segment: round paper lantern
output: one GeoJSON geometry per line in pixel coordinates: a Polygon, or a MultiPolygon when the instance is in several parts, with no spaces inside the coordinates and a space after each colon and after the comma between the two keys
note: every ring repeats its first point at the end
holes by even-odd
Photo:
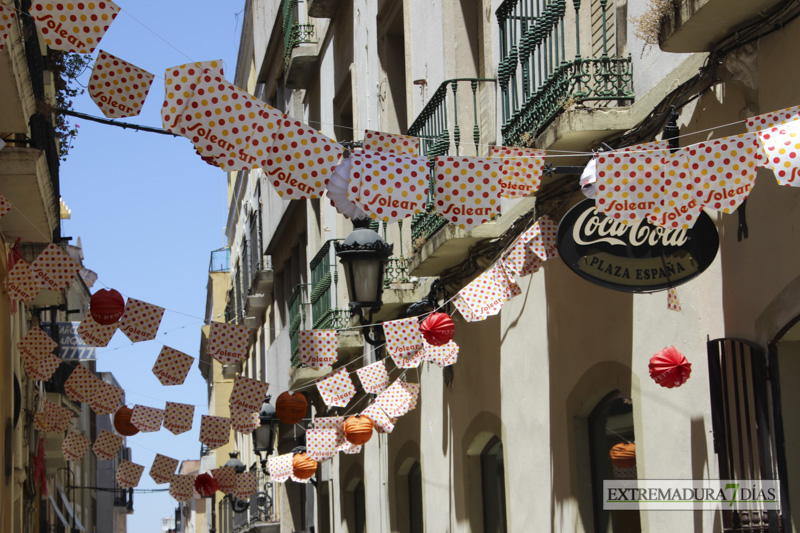
{"type": "Polygon", "coordinates": [[[120,435],[127,436],[132,436],[140,432],[131,422],[131,417],[134,410],[123,405],[115,414],[114,419],[114,427],[120,435]]]}
{"type": "Polygon", "coordinates": [[[691,372],[691,364],[687,361],[686,357],[682,354],[673,346],[668,346],[656,354],[650,359],[649,368],[651,378],[660,385],[667,388],[672,388],[680,386],[688,380],[691,372]]]}
{"type": "Polygon", "coordinates": [[[436,346],[447,344],[452,339],[454,332],[454,323],[451,317],[447,313],[434,312],[423,320],[420,326],[420,330],[427,343],[436,346]]]}
{"type": "Polygon", "coordinates": [[[304,480],[309,478],[316,473],[318,462],[311,458],[305,453],[300,453],[293,456],[293,474],[296,478],[304,480]]]}
{"type": "Polygon", "coordinates": [[[307,409],[307,401],[304,395],[298,392],[294,393],[286,391],[279,395],[276,401],[275,408],[277,417],[282,423],[291,425],[299,423],[305,416],[307,409]]]}
{"type": "Polygon", "coordinates": [[[108,325],[116,323],[121,317],[125,308],[125,303],[121,294],[117,291],[113,289],[101,289],[91,296],[90,303],[90,313],[95,322],[102,325],[108,325]]]}
{"type": "Polygon", "coordinates": [[[354,445],[362,445],[369,441],[373,432],[373,423],[368,417],[361,415],[356,415],[351,417],[344,423],[344,433],[346,440],[354,445]]]}
{"type": "Polygon", "coordinates": [[[636,463],[636,450],[635,443],[631,442],[622,442],[612,446],[609,452],[609,456],[612,464],[619,468],[625,469],[634,467],[636,463]]]}
{"type": "Polygon", "coordinates": [[[350,178],[351,158],[343,158],[332,174],[327,185],[327,195],[337,212],[350,219],[364,218],[366,214],[348,198],[348,193],[350,178]]]}
{"type": "Polygon", "coordinates": [[[219,486],[216,480],[208,473],[198,475],[195,479],[195,489],[202,497],[210,497],[219,490],[219,486]]]}

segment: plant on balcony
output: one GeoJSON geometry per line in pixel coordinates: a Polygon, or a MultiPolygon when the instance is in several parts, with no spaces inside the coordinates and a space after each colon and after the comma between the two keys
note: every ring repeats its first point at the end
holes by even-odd
{"type": "Polygon", "coordinates": [[[635,36],[644,42],[643,52],[649,46],[657,46],[659,43],[659,31],[663,21],[679,3],[679,0],[649,0],[647,10],[639,17],[631,17],[631,22],[635,36]]]}
{"type": "Polygon", "coordinates": [[[53,74],[55,93],[55,107],[47,110],[48,113],[53,113],[54,119],[55,133],[59,141],[59,157],[63,162],[66,158],[78,131],[78,126],[69,121],[64,111],[72,110],[73,99],[85,91],[76,80],[89,66],[92,60],[91,56],[54,50],[50,50],[47,57],[48,63],[48,68],[53,74]]]}

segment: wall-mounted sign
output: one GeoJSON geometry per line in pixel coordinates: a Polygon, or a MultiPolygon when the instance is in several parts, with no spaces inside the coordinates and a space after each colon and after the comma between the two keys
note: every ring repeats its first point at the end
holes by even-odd
{"type": "MultiPolygon", "coordinates": [[[[78,360],[87,361],[96,359],[96,348],[86,345],[83,340],[76,331],[81,322],[56,322],[59,334],[58,338],[60,346],[59,353],[59,357],[64,360],[78,360]]],[[[50,323],[45,323],[40,325],[41,329],[45,331],[48,335],[52,336],[50,323]]]]}
{"type": "Polygon", "coordinates": [[[715,258],[719,245],[719,240],[716,228],[710,217],[702,211],[693,228],[686,230],[657,227],[644,220],[624,224],[596,211],[594,200],[585,200],[576,205],[567,213],[559,224],[557,242],[560,257],[575,273],[587,280],[605,287],[626,292],[652,292],[666,289],[685,283],[705,271],[715,258]]]}

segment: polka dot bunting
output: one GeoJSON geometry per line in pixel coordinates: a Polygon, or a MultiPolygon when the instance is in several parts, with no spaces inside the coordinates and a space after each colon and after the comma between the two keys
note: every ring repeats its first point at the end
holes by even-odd
{"type": "Polygon", "coordinates": [[[14,9],[1,3],[0,4],[0,51],[3,50],[5,43],[8,38],[10,27],[16,15],[14,9]]]}
{"type": "MultiPolygon", "coordinates": [[[[45,354],[35,360],[35,361],[30,371],[36,376],[31,378],[33,379],[43,381],[49,381],[62,362],[62,359],[52,354],[45,354]]],[[[26,373],[29,369],[26,365],[26,373]]]]}
{"type": "Polygon", "coordinates": [[[125,390],[110,383],[98,379],[94,387],[88,402],[93,411],[98,415],[102,415],[115,413],[121,405],[125,390]]]}
{"type": "Polygon", "coordinates": [[[421,363],[423,359],[420,351],[423,345],[423,339],[422,334],[419,328],[419,320],[415,317],[384,322],[383,327],[385,338],[385,348],[399,368],[415,368],[421,363]]]}
{"type": "Polygon", "coordinates": [[[403,381],[402,383],[404,387],[408,390],[411,396],[409,410],[413,410],[417,407],[421,385],[418,383],[410,383],[403,381]]]}
{"type": "Polygon", "coordinates": [[[165,309],[161,307],[138,300],[133,298],[129,298],[126,303],[125,310],[119,322],[119,328],[128,338],[132,342],[140,342],[154,339],[156,335],[164,313],[165,309]]]}
{"type": "Polygon", "coordinates": [[[403,384],[402,380],[398,379],[374,400],[379,405],[388,416],[393,417],[399,417],[405,415],[409,410],[411,406],[411,393],[403,384]]]}
{"type": "Polygon", "coordinates": [[[154,75],[119,58],[101,50],[95,62],[89,83],[88,90],[91,97],[106,117],[110,118],[129,117],[138,115],[150,89],[154,75]]]}
{"type": "Polygon", "coordinates": [[[338,350],[336,330],[332,330],[315,329],[313,330],[302,330],[298,332],[298,356],[300,360],[304,365],[318,370],[331,365],[337,362],[338,350]]]}
{"type": "Polygon", "coordinates": [[[447,344],[436,346],[425,343],[423,350],[423,355],[425,360],[433,363],[442,368],[456,363],[458,358],[459,351],[459,347],[455,342],[451,340],[447,344]]]}
{"type": "Polygon", "coordinates": [[[464,231],[488,221],[499,213],[501,188],[500,181],[502,161],[499,159],[448,156],[436,158],[435,166],[435,211],[464,231]]]}
{"type": "Polygon", "coordinates": [[[212,60],[210,61],[190,63],[172,67],[166,69],[164,77],[165,93],[165,99],[161,109],[162,123],[163,128],[174,133],[178,133],[177,125],[190,100],[194,94],[198,82],[202,73],[206,72],[214,76],[223,77],[222,60],[212,60]]]}
{"type": "Polygon", "coordinates": [[[260,422],[259,413],[237,407],[231,405],[230,409],[231,421],[231,425],[234,431],[245,434],[249,434],[251,433],[260,426],[260,422]]]}
{"type": "Polygon", "coordinates": [[[183,383],[194,360],[194,357],[164,345],[157,358],[152,371],[161,384],[165,386],[179,385],[183,383]]]}
{"type": "Polygon", "coordinates": [[[668,304],[667,306],[668,310],[677,311],[679,312],[683,310],[678,296],[677,290],[674,288],[670,288],[667,293],[668,295],[668,304]]]}
{"type": "Polygon", "coordinates": [[[557,225],[548,215],[542,215],[530,229],[531,233],[527,242],[528,245],[541,260],[544,261],[558,257],[557,241],[557,225]]]}
{"type": "Polygon", "coordinates": [[[268,163],[267,159],[282,115],[272,108],[223,78],[210,72],[203,72],[197,82],[194,91],[176,126],[177,132],[190,140],[200,156],[227,171],[244,170],[265,167],[268,163]]]}
{"type": "Polygon", "coordinates": [[[249,500],[251,496],[257,492],[257,471],[248,471],[236,474],[236,484],[233,495],[241,500],[249,500]]]}
{"type": "Polygon", "coordinates": [[[390,379],[383,360],[380,360],[376,362],[358,369],[356,371],[364,391],[371,394],[379,394],[385,390],[389,385],[390,379]]]}
{"type": "Polygon", "coordinates": [[[215,449],[228,443],[230,439],[231,422],[229,418],[206,415],[202,415],[200,432],[199,437],[200,442],[206,445],[211,449],[215,449]]]}
{"type": "Polygon", "coordinates": [[[106,0],[72,3],[55,3],[43,0],[33,0],[29,10],[34,19],[37,28],[44,38],[47,45],[52,49],[84,54],[89,54],[93,52],[121,9],[112,0],[106,0]]]}
{"type": "Polygon", "coordinates": [[[55,432],[62,433],[66,431],[70,424],[73,416],[72,411],[55,403],[45,399],[44,414],[44,426],[47,432],[55,432]]]}
{"type": "Polygon", "coordinates": [[[134,406],[130,421],[134,426],[142,432],[155,432],[160,430],[163,420],[164,412],[162,409],[154,408],[137,404],[134,406]]]}
{"type": "Polygon", "coordinates": [[[100,431],[92,447],[92,449],[97,458],[101,460],[113,460],[116,456],[122,444],[123,437],[104,429],[100,431]]]}
{"type": "MultiPolygon", "coordinates": [[[[293,453],[281,454],[283,455],[272,456],[268,458],[268,470],[272,481],[282,483],[289,479],[293,472],[293,453]]],[[[215,478],[217,477],[215,473],[215,478]]]]}
{"type": "Polygon", "coordinates": [[[229,398],[229,405],[233,408],[255,412],[259,412],[269,388],[269,383],[264,382],[241,375],[236,375],[231,394],[229,398]]]}
{"type": "Polygon", "coordinates": [[[220,491],[226,494],[230,493],[235,489],[236,481],[236,474],[234,468],[231,466],[225,466],[211,470],[211,474],[217,482],[220,491]]]}
{"type": "Polygon", "coordinates": [[[166,402],[162,426],[175,435],[181,434],[192,429],[195,405],[171,402],[166,402]]]}
{"type": "Polygon", "coordinates": [[[360,415],[368,417],[373,422],[373,426],[376,431],[380,433],[391,433],[398,419],[388,416],[380,406],[378,403],[373,403],[360,413],[360,415]]]}
{"type": "Polygon", "coordinates": [[[502,160],[500,184],[502,197],[511,198],[519,198],[524,197],[537,191],[540,185],[544,163],[545,151],[537,149],[517,147],[491,146],[490,156],[494,158],[498,157],[502,160]]]}
{"type": "Polygon", "coordinates": [[[169,493],[174,499],[180,502],[185,502],[192,498],[195,484],[195,475],[188,474],[180,475],[175,474],[170,481],[169,493]]]}
{"type": "Polygon", "coordinates": [[[96,389],[97,385],[100,380],[85,367],[81,365],[77,365],[72,371],[64,384],[64,388],[65,394],[69,400],[83,403],[87,402],[96,389]]]}
{"type": "Polygon", "coordinates": [[[468,322],[479,321],[500,312],[504,303],[522,292],[518,286],[511,278],[502,263],[498,263],[483,273],[458,292],[453,302],[457,309],[468,322]]]}
{"type": "Polygon", "coordinates": [[[115,323],[108,325],[100,325],[94,320],[90,313],[87,313],[77,329],[77,333],[88,346],[101,347],[107,346],[113,335],[119,327],[119,323],[115,323]]]}
{"type": "Polygon", "coordinates": [[[508,271],[520,276],[526,276],[538,271],[542,262],[558,255],[556,244],[557,226],[546,214],[527,230],[520,235],[501,259],[503,265],[508,271]]]}
{"type": "Polygon", "coordinates": [[[120,463],[117,469],[116,476],[117,483],[122,489],[134,488],[138,485],[145,467],[124,459],[120,463]]]}
{"type": "Polygon", "coordinates": [[[321,378],[316,381],[316,385],[325,404],[330,407],[346,407],[349,402],[357,392],[350,377],[346,369],[342,369],[324,378],[321,378]]]}
{"type": "MultiPolygon", "coordinates": [[[[4,196],[0,193],[0,218],[4,216],[7,212],[13,208],[13,204],[4,196]]],[[[0,4],[0,8],[3,6],[0,4]]],[[[0,51],[2,48],[0,45],[0,51]]],[[[2,13],[1,9],[0,13],[2,13]]]]}
{"type": "Polygon", "coordinates": [[[171,482],[176,473],[179,464],[178,460],[157,453],[149,470],[149,476],[153,479],[156,484],[162,484],[171,482]]]}
{"type": "Polygon", "coordinates": [[[355,445],[346,441],[345,440],[345,445],[338,450],[343,453],[349,455],[359,454],[362,449],[362,445],[355,445]]]}
{"type": "Polygon", "coordinates": [[[283,199],[312,199],[321,197],[325,191],[329,180],[342,155],[343,147],[323,134],[288,116],[283,116],[276,134],[267,163],[263,168],[268,180],[283,199]]]}
{"type": "Polygon", "coordinates": [[[800,120],[796,120],[774,128],[761,130],[757,135],[761,146],[766,157],[764,164],[767,168],[771,168],[779,184],[785,186],[800,187],[800,179],[797,179],[800,168],[800,120]]]}
{"type": "Polygon", "coordinates": [[[211,322],[209,336],[207,346],[207,353],[222,364],[231,364],[239,361],[247,357],[251,329],[242,325],[211,322]]]}
{"type": "Polygon", "coordinates": [[[388,152],[392,152],[401,155],[405,155],[414,157],[419,156],[419,147],[420,139],[416,137],[395,134],[383,133],[370,130],[366,130],[364,134],[363,145],[364,150],[370,150],[388,152]]]}
{"type": "Polygon", "coordinates": [[[757,132],[763,130],[770,129],[782,125],[800,118],[800,106],[795,106],[763,114],[746,119],[747,128],[749,132],[757,132]]]}
{"type": "Polygon", "coordinates": [[[10,299],[30,302],[38,295],[41,289],[36,280],[36,276],[31,269],[30,264],[23,259],[19,259],[10,271],[9,271],[5,280],[5,286],[10,299]]]}
{"type": "Polygon", "coordinates": [[[82,460],[91,445],[91,441],[78,432],[70,431],[64,439],[62,443],[62,452],[66,460],[78,462],[82,460]]]}
{"type": "Polygon", "coordinates": [[[80,270],[80,265],[67,254],[56,244],[52,243],[47,246],[31,264],[31,269],[35,276],[36,281],[40,288],[58,291],[65,289],[80,270]]]}
{"type": "Polygon", "coordinates": [[[596,207],[598,211],[625,224],[644,219],[655,210],[660,201],[660,194],[664,185],[662,173],[662,160],[670,153],[666,150],[650,151],[640,151],[624,151],[600,152],[597,157],[596,207]]]}
{"type": "Polygon", "coordinates": [[[339,451],[350,444],[345,439],[343,428],[344,422],[344,417],[338,416],[334,416],[330,417],[322,417],[314,418],[313,423],[313,428],[322,430],[329,429],[335,431],[336,445],[336,450],[339,451]]]}
{"type": "Polygon", "coordinates": [[[426,158],[402,156],[384,152],[366,152],[351,155],[352,164],[351,171],[351,189],[357,185],[359,189],[354,203],[372,218],[388,223],[395,222],[419,213],[423,210],[428,188],[429,174],[426,158]]]}
{"type": "Polygon", "coordinates": [[[34,326],[17,342],[16,347],[22,356],[31,356],[35,359],[43,355],[53,352],[59,345],[39,327],[34,326]]]}
{"type": "Polygon", "coordinates": [[[333,458],[337,451],[337,429],[319,429],[315,428],[306,430],[306,442],[307,454],[313,459],[317,461],[321,461],[333,458]]]}

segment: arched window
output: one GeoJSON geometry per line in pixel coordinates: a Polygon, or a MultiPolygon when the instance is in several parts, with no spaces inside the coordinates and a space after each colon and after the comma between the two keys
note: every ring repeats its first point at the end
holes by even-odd
{"type": "Polygon", "coordinates": [[[504,464],[502,443],[497,437],[493,437],[485,446],[480,456],[484,531],[486,533],[503,533],[507,532],[504,464]]]}
{"type": "Polygon", "coordinates": [[[632,400],[618,391],[614,391],[601,400],[589,416],[589,436],[591,451],[592,485],[595,529],[595,533],[610,533],[614,532],[635,533],[642,531],[638,511],[624,510],[607,511],[603,509],[603,500],[602,489],[604,480],[627,479],[637,479],[634,450],[633,464],[616,459],[612,464],[611,456],[613,447],[619,445],[627,445],[626,450],[630,454],[630,444],[635,444],[632,400]]]}

